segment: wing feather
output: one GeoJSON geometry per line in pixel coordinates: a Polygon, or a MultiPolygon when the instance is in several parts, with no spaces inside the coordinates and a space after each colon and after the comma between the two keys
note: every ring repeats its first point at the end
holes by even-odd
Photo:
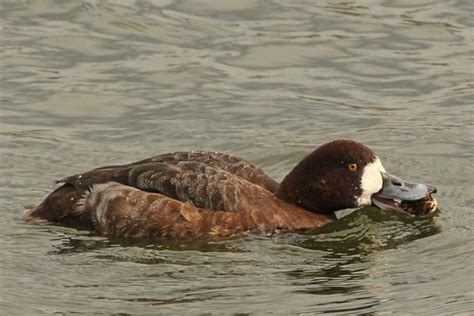
{"type": "Polygon", "coordinates": [[[243,206],[249,203],[248,196],[262,194],[266,196],[278,188],[278,183],[266,175],[263,170],[240,158],[225,154],[212,152],[177,152],[156,156],[128,164],[104,166],[90,171],[61,179],[62,185],[55,190],[35,209],[28,211],[25,218],[32,220],[39,218],[57,222],[61,222],[72,226],[87,227],[93,224],[87,213],[76,212],[76,205],[81,199],[93,186],[109,182],[115,182],[140,189],[143,193],[148,192],[160,193],[173,200],[191,203],[196,207],[216,211],[227,211],[234,212],[241,211],[243,206]]]}

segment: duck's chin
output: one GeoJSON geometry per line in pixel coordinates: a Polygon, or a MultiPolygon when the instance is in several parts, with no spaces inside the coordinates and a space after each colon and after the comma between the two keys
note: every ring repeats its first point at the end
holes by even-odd
{"type": "Polygon", "coordinates": [[[408,201],[395,199],[386,198],[376,194],[371,197],[371,203],[381,209],[385,210],[396,211],[406,213],[417,216],[423,216],[428,215],[436,211],[437,207],[437,201],[433,198],[431,194],[421,199],[412,201],[408,201]]]}

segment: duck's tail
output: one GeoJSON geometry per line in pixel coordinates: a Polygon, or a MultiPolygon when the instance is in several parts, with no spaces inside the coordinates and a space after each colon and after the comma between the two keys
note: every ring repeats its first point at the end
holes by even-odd
{"type": "Polygon", "coordinates": [[[39,205],[35,208],[25,210],[23,218],[26,222],[33,223],[54,222],[64,224],[68,226],[78,227],[88,229],[94,226],[89,214],[77,211],[77,207],[78,203],[87,191],[81,190],[70,184],[66,183],[56,189],[39,205]]]}

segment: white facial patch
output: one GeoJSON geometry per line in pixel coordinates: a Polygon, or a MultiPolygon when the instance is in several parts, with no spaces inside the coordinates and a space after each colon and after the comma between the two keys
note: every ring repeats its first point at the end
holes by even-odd
{"type": "Polygon", "coordinates": [[[383,178],[381,172],[386,172],[384,168],[381,163],[380,159],[377,157],[373,162],[366,165],[363,170],[361,178],[361,185],[362,193],[357,199],[359,206],[364,205],[371,205],[371,196],[381,190],[383,186],[383,178]]]}

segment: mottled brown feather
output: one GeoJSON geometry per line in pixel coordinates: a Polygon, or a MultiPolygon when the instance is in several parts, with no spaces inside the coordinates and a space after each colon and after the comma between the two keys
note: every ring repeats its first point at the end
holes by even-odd
{"type": "Polygon", "coordinates": [[[149,192],[160,193],[173,200],[190,203],[196,207],[205,208],[211,210],[237,212],[247,203],[246,195],[250,195],[259,190],[270,192],[276,191],[278,183],[266,175],[263,170],[240,158],[225,154],[210,152],[179,152],[156,156],[129,164],[106,166],[59,180],[65,184],[55,190],[35,209],[28,211],[25,216],[26,220],[32,221],[39,218],[72,226],[91,229],[95,224],[86,213],[77,212],[76,207],[77,201],[89,191],[92,186],[113,181],[149,192]]]}
{"type": "Polygon", "coordinates": [[[249,204],[238,212],[213,211],[196,207],[190,203],[183,203],[158,193],[144,192],[140,190],[114,182],[95,186],[79,205],[79,211],[91,215],[96,228],[101,233],[111,235],[129,237],[145,237],[150,238],[164,236],[185,238],[186,237],[218,237],[238,235],[258,228],[260,232],[271,232],[275,229],[292,230],[306,230],[321,226],[331,221],[328,217],[308,212],[297,207],[273,198],[268,190],[262,189],[261,194],[268,195],[268,199],[263,206],[255,199],[249,199],[249,204]]]}
{"type": "Polygon", "coordinates": [[[345,164],[355,162],[362,166],[374,160],[375,154],[367,147],[354,141],[339,140],[321,146],[301,161],[289,174],[280,185],[248,161],[226,154],[210,152],[179,152],[160,155],[128,164],[107,166],[62,179],[63,185],[56,189],[35,209],[25,215],[26,220],[42,219],[96,230],[102,233],[118,236],[143,237],[171,236],[176,237],[207,237],[230,236],[250,231],[271,232],[276,229],[295,231],[314,229],[331,221],[335,210],[357,206],[356,198],[360,191],[360,173],[349,173],[345,164]]]}

